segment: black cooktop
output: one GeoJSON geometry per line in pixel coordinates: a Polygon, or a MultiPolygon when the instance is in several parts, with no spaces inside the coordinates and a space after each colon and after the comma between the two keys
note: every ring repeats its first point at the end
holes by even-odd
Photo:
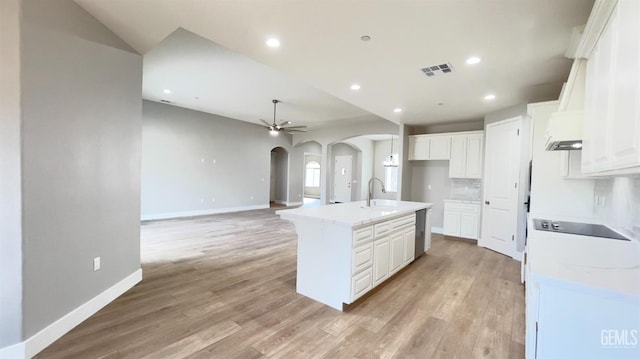
{"type": "Polygon", "coordinates": [[[583,223],[560,221],[541,219],[534,219],[535,228],[538,230],[553,232],[564,233],[606,238],[629,241],[629,239],[612,230],[604,225],[583,223]]]}

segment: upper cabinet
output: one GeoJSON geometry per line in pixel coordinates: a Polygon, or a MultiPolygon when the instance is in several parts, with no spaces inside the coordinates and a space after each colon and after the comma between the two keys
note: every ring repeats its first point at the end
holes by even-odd
{"type": "Polygon", "coordinates": [[[482,130],[477,132],[467,133],[463,135],[454,135],[451,139],[451,150],[449,170],[449,178],[471,178],[482,179],[483,139],[484,135],[482,130]]]}
{"type": "Polygon", "coordinates": [[[409,160],[450,160],[449,169],[449,178],[471,178],[482,179],[483,155],[483,145],[484,131],[469,131],[467,132],[460,132],[409,136],[409,160]]]}
{"type": "Polygon", "coordinates": [[[588,60],[587,67],[585,98],[585,111],[582,162],[582,172],[589,175],[626,174],[640,173],[640,0],[619,0],[617,6],[613,11],[588,60]]]}
{"type": "Polygon", "coordinates": [[[449,160],[450,156],[450,152],[451,138],[450,134],[435,134],[433,135],[419,135],[409,136],[409,160],[449,160]]]}

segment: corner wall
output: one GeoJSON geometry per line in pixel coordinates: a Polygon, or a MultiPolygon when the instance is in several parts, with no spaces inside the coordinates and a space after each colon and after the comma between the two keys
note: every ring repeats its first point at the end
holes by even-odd
{"type": "Polygon", "coordinates": [[[143,105],[142,179],[142,219],[171,218],[269,207],[271,150],[276,147],[282,147],[291,153],[291,136],[282,133],[274,137],[260,126],[220,116],[144,100],[143,105]]]}
{"type": "MultiPolygon", "coordinates": [[[[23,335],[32,346],[27,345],[27,355],[31,355],[84,318],[77,310],[136,273],[140,274],[139,222],[142,58],[115,35],[71,0],[24,0],[21,30],[22,57],[21,61],[23,226],[23,335]],[[103,268],[93,271],[93,258],[100,256],[103,268]]],[[[82,313],[90,315],[100,307],[91,306],[82,313]]]]}
{"type": "Polygon", "coordinates": [[[0,131],[0,199],[0,280],[0,357],[4,356],[3,348],[22,342],[22,244],[21,161],[20,66],[20,38],[21,0],[1,0],[0,5],[0,73],[0,131]]]}

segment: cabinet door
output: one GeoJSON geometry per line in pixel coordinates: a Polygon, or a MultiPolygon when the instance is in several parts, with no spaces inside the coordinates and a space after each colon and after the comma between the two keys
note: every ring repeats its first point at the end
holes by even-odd
{"type": "Polygon", "coordinates": [[[627,0],[619,1],[616,9],[618,22],[612,20],[616,34],[613,61],[613,91],[611,99],[611,114],[608,125],[610,160],[610,169],[622,169],[640,164],[640,33],[640,0],[627,0]]]}
{"type": "MultiPolygon", "coordinates": [[[[585,85],[585,107],[583,129],[582,169],[582,173],[591,173],[595,171],[595,166],[594,159],[596,151],[595,142],[598,135],[597,130],[598,120],[596,117],[596,110],[597,104],[596,93],[598,62],[600,55],[599,48],[597,44],[587,63],[585,85]]],[[[568,173],[568,166],[566,172],[568,173]]]]}
{"type": "Polygon", "coordinates": [[[374,242],[373,274],[374,287],[387,278],[389,274],[390,264],[390,255],[389,238],[383,238],[385,239],[378,240],[374,242]]]}
{"type": "Polygon", "coordinates": [[[615,12],[611,17],[608,24],[598,42],[598,51],[596,65],[595,93],[596,103],[594,110],[594,125],[595,135],[592,142],[593,148],[592,156],[593,166],[594,170],[605,170],[609,169],[608,162],[609,144],[607,140],[608,134],[608,127],[607,123],[611,117],[611,97],[613,81],[613,55],[616,29],[617,29],[617,18],[615,12]]]}
{"type": "Polygon", "coordinates": [[[451,136],[451,146],[449,168],[449,178],[466,178],[466,170],[467,140],[467,136],[451,136]]]}
{"type": "Polygon", "coordinates": [[[372,288],[373,284],[372,276],[372,272],[371,267],[361,273],[356,275],[352,277],[352,291],[351,302],[355,301],[358,298],[367,292],[372,288]]]}
{"type": "Polygon", "coordinates": [[[403,231],[398,231],[391,235],[390,242],[390,258],[391,262],[390,267],[390,275],[401,269],[404,263],[405,243],[405,239],[403,231]]]}
{"type": "Polygon", "coordinates": [[[477,214],[465,213],[460,213],[460,237],[474,239],[478,240],[478,227],[479,219],[477,214]]]}
{"type": "Polygon", "coordinates": [[[451,136],[429,136],[429,148],[428,159],[433,160],[450,160],[450,150],[451,136]]]}
{"type": "Polygon", "coordinates": [[[409,136],[409,160],[424,160],[428,159],[429,155],[429,138],[425,136],[409,136]]]}
{"type": "Polygon", "coordinates": [[[352,274],[356,274],[360,272],[365,269],[370,268],[372,263],[373,251],[372,243],[369,243],[353,249],[352,254],[352,274]]]}
{"type": "Polygon", "coordinates": [[[467,137],[466,146],[466,155],[465,170],[466,178],[473,178],[480,179],[482,178],[483,156],[483,137],[482,133],[477,135],[471,135],[467,137]]]}
{"type": "Polygon", "coordinates": [[[415,227],[411,227],[404,229],[404,240],[405,244],[404,259],[404,265],[407,265],[415,259],[416,252],[415,254],[415,245],[416,237],[415,227]]]}
{"type": "Polygon", "coordinates": [[[444,225],[443,231],[444,235],[453,236],[460,236],[460,212],[447,209],[445,204],[444,217],[444,225]]]}

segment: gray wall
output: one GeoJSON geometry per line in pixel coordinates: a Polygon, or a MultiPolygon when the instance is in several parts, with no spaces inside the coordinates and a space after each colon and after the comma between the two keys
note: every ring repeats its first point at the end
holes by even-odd
{"type": "Polygon", "coordinates": [[[490,113],[486,114],[484,120],[484,126],[496,122],[504,120],[518,116],[527,116],[527,104],[520,104],[513,106],[507,108],[490,113]]]}
{"type": "Polygon", "coordinates": [[[432,211],[432,227],[443,228],[444,204],[443,200],[450,197],[451,187],[451,181],[449,177],[449,161],[411,161],[412,172],[411,201],[428,202],[433,204],[432,211]],[[429,185],[431,185],[431,189],[427,189],[429,185]]]}
{"type": "Polygon", "coordinates": [[[71,0],[25,0],[23,4],[22,49],[23,247],[23,291],[24,335],[28,338],[140,268],[139,223],[142,58],[118,38],[71,0]],[[102,256],[102,270],[95,272],[92,267],[93,257],[102,256]]]}
{"type": "Polygon", "coordinates": [[[271,151],[275,154],[275,159],[273,156],[271,160],[275,160],[275,194],[273,200],[277,201],[277,203],[286,203],[288,200],[288,198],[289,155],[287,151],[280,147],[278,147],[271,151]]]}
{"type": "Polygon", "coordinates": [[[20,0],[1,0],[0,5],[0,73],[0,120],[0,199],[0,289],[0,349],[7,346],[20,342],[22,338],[22,241],[21,176],[20,137],[20,33],[20,0]]]}
{"type": "Polygon", "coordinates": [[[252,206],[269,206],[270,155],[273,148],[280,147],[291,150],[291,136],[282,133],[278,136],[271,136],[260,126],[219,116],[154,102],[143,101],[142,189],[142,218],[151,218],[164,214],[187,215],[216,210],[220,211],[252,206]]]}
{"type": "MultiPolygon", "coordinates": [[[[411,129],[411,134],[432,134],[437,133],[458,132],[465,131],[484,130],[484,122],[481,118],[479,120],[463,121],[451,123],[437,124],[428,125],[420,126],[413,126],[411,129]]],[[[524,107],[526,113],[526,104],[524,107]]]]}

